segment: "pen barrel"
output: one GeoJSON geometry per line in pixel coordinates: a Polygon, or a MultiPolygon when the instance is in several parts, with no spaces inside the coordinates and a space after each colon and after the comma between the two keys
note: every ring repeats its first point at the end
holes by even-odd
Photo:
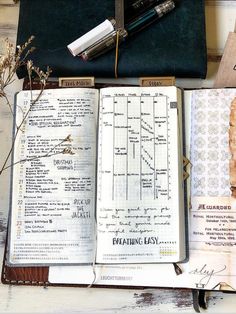
{"type": "Polygon", "coordinates": [[[175,7],[175,2],[172,0],[168,0],[163,3],[156,6],[143,14],[132,22],[127,25],[126,24],[126,29],[129,35],[133,35],[132,34],[137,32],[148,26],[153,22],[157,20],[174,9],[175,7]]]}
{"type": "Polygon", "coordinates": [[[147,10],[153,7],[159,0],[137,0],[135,1],[125,9],[125,20],[129,22],[130,21],[131,21],[141,14],[145,12],[147,10]]]}
{"type": "Polygon", "coordinates": [[[132,22],[127,25],[126,28],[127,32],[131,34],[132,33],[134,33],[140,30],[144,27],[151,22],[156,20],[157,16],[156,10],[152,9],[145,13],[140,17],[136,19],[132,22]]]}
{"type": "MultiPolygon", "coordinates": [[[[88,61],[86,60],[91,60],[107,52],[115,47],[117,42],[117,31],[115,31],[113,32],[104,38],[93,45],[83,52],[81,56],[82,56],[83,60],[88,61]]],[[[119,30],[118,36],[119,36],[118,40],[118,44],[119,44],[124,41],[127,35],[127,32],[124,30],[119,30]]]]}

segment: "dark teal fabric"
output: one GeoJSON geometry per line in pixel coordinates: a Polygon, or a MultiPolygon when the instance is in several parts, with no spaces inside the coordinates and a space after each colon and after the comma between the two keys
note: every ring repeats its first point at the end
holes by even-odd
{"type": "MultiPolygon", "coordinates": [[[[31,34],[35,36],[34,45],[37,49],[30,57],[36,65],[44,69],[49,65],[53,71],[52,76],[81,76],[114,77],[114,62],[115,54],[113,50],[95,60],[86,62],[77,57],[73,57],[66,46],[73,41],[109,17],[114,16],[114,0],[20,0],[20,12],[18,29],[17,44],[23,44],[31,34]]],[[[195,77],[205,78],[207,62],[206,54],[205,27],[204,0],[179,0],[179,4],[176,9],[144,30],[122,44],[119,51],[119,59],[118,76],[123,77],[156,76],[195,77]]],[[[18,77],[23,77],[26,71],[22,70],[18,72],[18,77]]]]}

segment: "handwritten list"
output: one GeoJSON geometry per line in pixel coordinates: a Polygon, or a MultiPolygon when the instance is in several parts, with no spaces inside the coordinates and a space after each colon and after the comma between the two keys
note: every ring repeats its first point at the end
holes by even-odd
{"type": "MultiPolygon", "coordinates": [[[[10,263],[60,263],[92,263],[94,252],[95,174],[96,154],[96,125],[97,91],[84,89],[80,90],[63,89],[55,91],[51,90],[45,91],[41,98],[31,109],[28,118],[16,143],[14,157],[15,162],[21,161],[14,167],[13,178],[13,192],[11,224],[12,228],[10,243],[10,263]],[[64,154],[65,150],[71,146],[72,154],[64,154]]],[[[17,95],[17,103],[16,124],[19,125],[23,113],[27,112],[31,102],[31,92],[23,91],[17,95]]],[[[33,98],[37,92],[33,91],[33,98]]]]}

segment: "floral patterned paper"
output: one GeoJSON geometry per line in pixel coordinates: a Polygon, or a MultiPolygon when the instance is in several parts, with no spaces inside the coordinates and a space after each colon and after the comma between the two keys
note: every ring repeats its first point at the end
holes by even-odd
{"type": "Polygon", "coordinates": [[[192,93],[192,102],[191,157],[190,157],[192,166],[191,171],[191,196],[230,196],[229,161],[231,156],[229,148],[229,126],[230,106],[232,101],[236,96],[236,89],[212,89],[208,90],[197,90],[192,93]]]}

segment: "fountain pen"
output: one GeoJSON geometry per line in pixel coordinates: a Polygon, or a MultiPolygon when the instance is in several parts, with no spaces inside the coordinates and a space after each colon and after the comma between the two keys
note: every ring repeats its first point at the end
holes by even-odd
{"type": "Polygon", "coordinates": [[[118,44],[120,44],[129,36],[131,36],[146,27],[174,9],[176,0],[167,0],[160,4],[149,10],[133,21],[125,26],[125,29],[117,30],[112,32],[88,48],[82,53],[81,57],[85,60],[91,60],[103,54],[112,49],[116,46],[117,40],[117,34],[118,36],[118,44]],[[117,33],[118,30],[118,35],[117,33]]]}

